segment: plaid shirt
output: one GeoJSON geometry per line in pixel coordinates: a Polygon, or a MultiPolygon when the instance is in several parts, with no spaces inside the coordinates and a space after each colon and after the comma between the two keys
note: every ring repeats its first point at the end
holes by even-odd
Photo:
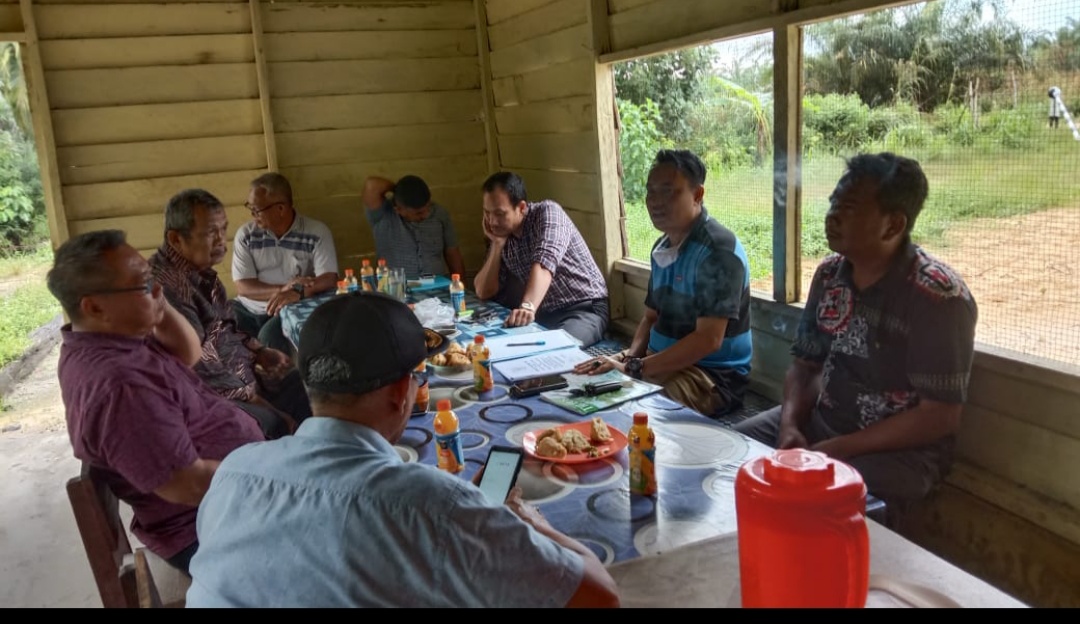
{"type": "Polygon", "coordinates": [[[518,278],[523,284],[527,285],[533,264],[539,263],[553,275],[551,285],[538,310],[544,312],[554,311],[585,301],[604,299],[608,296],[605,280],[583,238],[561,206],[550,199],[536,203],[529,203],[521,237],[510,235],[503,249],[502,258],[504,271],[500,270],[500,287],[504,286],[507,279],[506,271],[518,278]]]}
{"type": "Polygon", "coordinates": [[[237,329],[234,313],[222,283],[213,269],[199,271],[177,251],[166,243],[151,257],[150,262],[155,280],[160,285],[169,303],[191,323],[201,341],[202,357],[194,368],[195,373],[219,395],[227,399],[249,401],[256,395],[256,378],[254,370],[254,352],[249,346],[253,338],[237,329]]]}
{"type": "Polygon", "coordinates": [[[448,211],[438,204],[432,203],[428,219],[414,223],[408,222],[397,215],[392,200],[387,200],[379,210],[364,210],[371,225],[379,258],[386,259],[388,267],[405,269],[408,278],[414,279],[425,273],[436,275],[448,275],[450,270],[445,259],[445,251],[458,246],[457,237],[448,211]]]}

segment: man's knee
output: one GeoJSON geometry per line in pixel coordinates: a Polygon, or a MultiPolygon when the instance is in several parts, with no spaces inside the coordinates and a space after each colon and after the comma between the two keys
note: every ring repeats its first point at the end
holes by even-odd
{"type": "Polygon", "coordinates": [[[781,407],[777,406],[733,425],[733,429],[766,445],[775,447],[778,440],[781,411],[781,407]]]}

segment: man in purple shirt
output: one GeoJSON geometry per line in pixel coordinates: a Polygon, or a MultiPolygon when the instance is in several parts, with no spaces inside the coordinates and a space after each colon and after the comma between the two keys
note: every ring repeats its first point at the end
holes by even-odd
{"type": "Polygon", "coordinates": [[[483,184],[484,232],[490,244],[487,256],[474,281],[476,296],[485,300],[500,297],[500,303],[513,309],[505,324],[511,327],[527,325],[534,321],[550,329],[561,328],[579,340],[583,346],[590,346],[603,339],[609,319],[608,293],[605,280],[582,236],[564,210],[555,201],[528,202],[524,182],[517,174],[499,171],[483,184]],[[516,290],[515,282],[523,285],[523,295],[507,294],[516,290]]]}
{"type": "Polygon", "coordinates": [[[190,368],[201,359],[200,341],[188,321],[165,300],[146,260],[129,244],[120,230],[90,232],[69,240],[56,251],[54,265],[47,278],[48,286],[72,322],[62,329],[62,345],[58,373],[74,455],[104,475],[114,493],[132,507],[134,514],[131,528],[136,537],[151,550],[185,573],[198,546],[195,527],[197,509],[221,460],[236,447],[264,439],[256,421],[204,384],[190,368]]]}

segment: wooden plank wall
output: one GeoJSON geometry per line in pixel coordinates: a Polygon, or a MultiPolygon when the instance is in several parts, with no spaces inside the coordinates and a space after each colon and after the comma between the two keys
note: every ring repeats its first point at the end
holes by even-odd
{"type": "Polygon", "coordinates": [[[292,180],[298,208],[326,222],[334,232],[342,267],[359,267],[358,254],[374,253],[374,244],[360,201],[363,179],[370,174],[394,179],[410,173],[423,177],[432,188],[433,199],[450,210],[464,253],[468,271],[476,272],[484,256],[480,186],[488,173],[473,2],[469,0],[381,2],[263,2],[262,9],[271,98],[280,170],[292,180]]]}
{"type": "MultiPolygon", "coordinates": [[[[216,194],[228,208],[231,235],[249,216],[242,207],[248,182],[266,168],[247,2],[211,2],[195,4],[125,3],[120,11],[114,4],[35,2],[34,11],[51,113],[62,194],[70,235],[106,228],[125,229],[132,245],[149,254],[163,241],[163,209],[170,195],[186,187],[203,187],[216,194]]],[[[228,269],[221,272],[229,287],[228,269]]]]}
{"type": "Polygon", "coordinates": [[[525,180],[530,200],[552,199],[562,205],[581,232],[602,270],[619,258],[611,256],[609,238],[622,224],[604,224],[604,200],[600,172],[597,103],[597,72],[589,0],[486,0],[495,125],[501,168],[518,173],[525,180]]]}

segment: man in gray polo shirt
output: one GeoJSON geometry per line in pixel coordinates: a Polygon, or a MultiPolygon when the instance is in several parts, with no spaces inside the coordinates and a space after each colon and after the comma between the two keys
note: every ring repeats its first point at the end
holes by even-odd
{"type": "Polygon", "coordinates": [[[380,177],[370,177],[365,180],[363,199],[368,221],[371,225],[379,258],[385,258],[389,267],[405,269],[407,277],[416,278],[423,274],[440,275],[458,274],[464,277],[465,269],[455,230],[447,210],[438,204],[432,202],[430,188],[419,176],[407,175],[396,182],[380,177]]]}
{"type": "Polygon", "coordinates": [[[252,182],[246,205],[253,218],[236,232],[231,273],[239,294],[233,303],[240,330],[256,336],[263,345],[288,353],[294,349],[283,333],[278,312],[286,305],[335,289],[338,278],[338,269],[334,242],[329,228],[321,222],[298,214],[293,207],[291,184],[279,173],[266,173],[252,182]]]}

